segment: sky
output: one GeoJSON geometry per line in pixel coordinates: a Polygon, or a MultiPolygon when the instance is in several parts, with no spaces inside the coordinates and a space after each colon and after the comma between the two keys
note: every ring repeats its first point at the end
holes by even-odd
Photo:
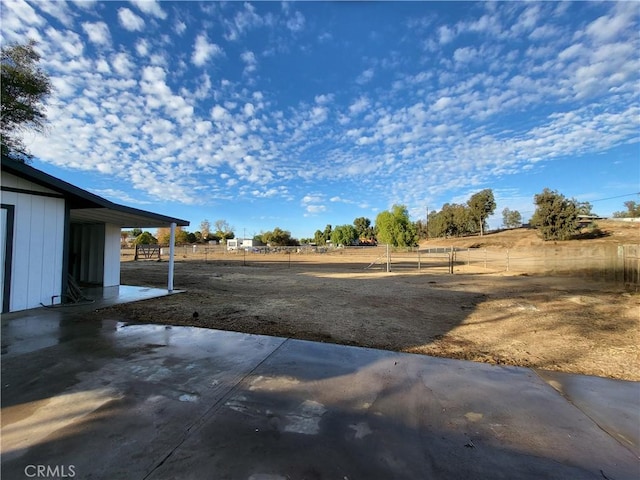
{"type": "Polygon", "coordinates": [[[526,222],[534,212],[533,196],[548,188],[592,205],[599,216],[625,209],[624,201],[640,201],[640,2],[296,2],[159,2],[139,0],[127,2],[33,2],[1,0],[1,44],[36,39],[42,67],[55,87],[46,107],[49,124],[46,136],[28,132],[23,139],[34,157],[32,166],[115,202],[191,221],[190,231],[199,230],[201,221],[227,220],[239,238],[281,227],[300,239],[328,225],[351,224],[356,217],[374,218],[395,204],[405,205],[414,221],[447,203],[465,203],[476,191],[492,188],[498,206],[488,225],[499,229],[504,207],[519,211],[526,222]]]}

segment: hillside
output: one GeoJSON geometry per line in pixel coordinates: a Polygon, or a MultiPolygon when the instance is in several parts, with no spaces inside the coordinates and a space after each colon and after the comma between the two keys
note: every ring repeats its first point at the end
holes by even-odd
{"type": "MultiPolygon", "coordinates": [[[[530,228],[520,228],[516,229],[490,232],[481,237],[477,235],[458,238],[439,238],[420,241],[420,246],[424,248],[431,246],[454,246],[466,248],[472,247],[481,248],[523,248],[551,243],[542,240],[538,235],[537,230],[530,228]]],[[[585,229],[581,238],[572,240],[552,242],[561,245],[574,245],[595,244],[640,244],[640,222],[626,222],[610,220],[600,220],[596,222],[603,235],[592,239],[585,229]]]]}

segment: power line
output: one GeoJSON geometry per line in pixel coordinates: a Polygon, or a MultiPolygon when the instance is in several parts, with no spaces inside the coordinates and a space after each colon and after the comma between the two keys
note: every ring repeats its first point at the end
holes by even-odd
{"type": "Polygon", "coordinates": [[[614,199],[627,197],[629,196],[640,195],[640,192],[626,194],[607,198],[595,200],[591,200],[590,203],[592,203],[609,200],[614,199]]]}

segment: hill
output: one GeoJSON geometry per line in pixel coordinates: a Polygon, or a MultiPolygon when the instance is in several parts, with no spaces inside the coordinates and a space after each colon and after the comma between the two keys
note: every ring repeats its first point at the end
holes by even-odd
{"type": "Polygon", "coordinates": [[[595,223],[599,233],[591,233],[588,229],[584,229],[576,239],[551,242],[542,240],[539,236],[537,230],[532,228],[521,228],[497,231],[487,233],[483,236],[476,235],[458,238],[438,238],[420,241],[420,248],[436,246],[453,246],[465,248],[524,248],[552,243],[570,246],[580,246],[596,244],[640,244],[640,222],[628,222],[612,220],[600,220],[595,223]]]}

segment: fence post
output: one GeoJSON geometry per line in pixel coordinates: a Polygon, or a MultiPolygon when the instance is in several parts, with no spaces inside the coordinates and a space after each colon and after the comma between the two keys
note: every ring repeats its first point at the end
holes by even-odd
{"type": "Polygon", "coordinates": [[[390,253],[389,244],[387,244],[386,247],[387,265],[387,273],[391,272],[390,271],[390,253]]]}
{"type": "Polygon", "coordinates": [[[138,259],[138,244],[135,245],[134,261],[137,261],[138,259]]]}

